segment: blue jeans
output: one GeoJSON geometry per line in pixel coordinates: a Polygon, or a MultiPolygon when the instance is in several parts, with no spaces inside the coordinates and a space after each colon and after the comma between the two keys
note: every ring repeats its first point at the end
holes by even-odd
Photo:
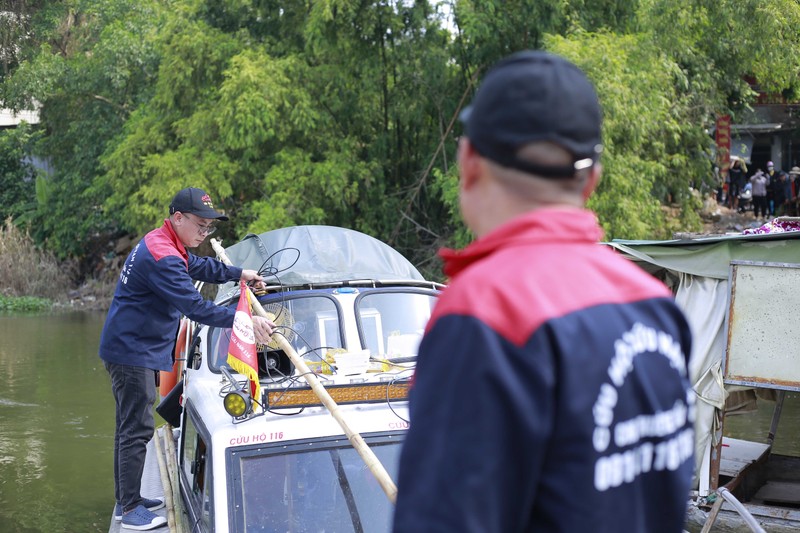
{"type": "Polygon", "coordinates": [[[114,446],[114,462],[115,498],[125,512],[134,509],[142,500],[140,493],[147,444],[153,436],[155,427],[152,409],[156,398],[155,370],[146,368],[105,362],[105,367],[111,378],[112,390],[116,405],[116,420],[114,446]]]}

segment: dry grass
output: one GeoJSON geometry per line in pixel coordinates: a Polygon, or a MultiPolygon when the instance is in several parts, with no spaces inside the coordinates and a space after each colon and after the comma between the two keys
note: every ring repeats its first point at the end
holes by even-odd
{"type": "Polygon", "coordinates": [[[72,270],[59,263],[55,256],[36,247],[29,234],[15,227],[9,217],[0,229],[0,295],[10,297],[34,296],[55,301],[64,300],[72,283],[72,270]]]}

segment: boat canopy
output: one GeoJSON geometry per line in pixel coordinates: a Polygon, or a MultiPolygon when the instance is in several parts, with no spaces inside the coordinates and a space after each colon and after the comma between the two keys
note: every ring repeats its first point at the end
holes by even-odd
{"type": "Polygon", "coordinates": [[[730,272],[730,262],[734,260],[763,261],[782,263],[796,263],[800,261],[800,232],[785,232],[779,233],[746,235],[738,234],[691,238],[677,240],[647,241],[616,240],[606,243],[635,261],[651,265],[648,270],[653,271],[652,267],[659,267],[674,272],[680,272],[692,275],[727,280],[730,272]]]}
{"type": "Polygon", "coordinates": [[[724,383],[722,363],[727,347],[727,329],[726,320],[730,297],[731,261],[744,261],[786,264],[800,264],[800,232],[745,235],[740,234],[661,241],[635,241],[617,240],[605,243],[662,280],[672,289],[677,303],[687,317],[693,336],[692,351],[689,364],[689,375],[698,398],[697,407],[695,456],[696,460],[695,488],[699,488],[701,496],[707,494],[709,487],[704,487],[699,475],[702,459],[708,456],[714,434],[720,422],[717,410],[724,410],[726,397],[730,394],[741,394],[750,388],[724,383]]]}
{"type": "MultiPolygon", "coordinates": [[[[388,245],[373,237],[351,229],[320,225],[305,225],[278,229],[259,234],[249,234],[238,243],[225,249],[233,265],[263,271],[268,285],[278,282],[283,286],[314,285],[357,280],[404,281],[424,281],[423,276],[405,257],[388,245]]],[[[230,284],[220,287],[220,294],[230,289],[230,284]]]]}

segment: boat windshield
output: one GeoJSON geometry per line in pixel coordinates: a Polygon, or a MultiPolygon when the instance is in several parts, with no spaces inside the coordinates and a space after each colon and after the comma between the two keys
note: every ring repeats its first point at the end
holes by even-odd
{"type": "MultiPolygon", "coordinates": [[[[234,507],[238,511],[231,516],[233,530],[241,532],[293,532],[297,533],[352,532],[390,532],[393,507],[371,472],[345,438],[334,441],[299,445],[288,452],[284,447],[275,448],[275,453],[270,453],[268,448],[232,452],[234,507]]],[[[370,447],[392,477],[396,478],[401,439],[395,435],[371,442],[370,447]]]]}
{"type": "MultiPolygon", "coordinates": [[[[357,290],[344,288],[337,291],[315,291],[274,299],[261,299],[262,306],[274,321],[298,354],[313,362],[321,361],[328,350],[349,346],[351,350],[368,349],[372,357],[391,358],[415,357],[425,326],[429,319],[438,294],[434,291],[410,288],[366,289],[357,290]],[[360,338],[355,338],[356,328],[360,338]]],[[[209,366],[215,371],[226,364],[232,329],[219,327],[208,330],[209,366]]],[[[262,377],[268,375],[267,364],[260,347],[259,372],[262,377]]],[[[277,349],[277,343],[271,344],[266,349],[277,349]]]]}
{"type": "MultiPolygon", "coordinates": [[[[329,349],[343,347],[342,322],[339,309],[334,298],[329,295],[319,293],[315,295],[306,295],[284,299],[279,301],[262,301],[263,307],[300,355],[308,353],[323,354],[329,349]]],[[[221,366],[227,366],[227,358],[231,333],[231,328],[212,328],[209,333],[209,343],[210,349],[209,362],[212,369],[216,371],[221,366]]],[[[260,369],[260,374],[264,375],[267,369],[260,369]]],[[[278,348],[276,344],[268,348],[272,349],[278,348]]],[[[320,355],[314,355],[318,360],[320,355]]],[[[265,362],[260,361],[260,366],[265,362]]]]}
{"type": "Polygon", "coordinates": [[[405,290],[377,290],[363,293],[356,301],[361,343],[373,356],[395,358],[416,356],[425,326],[429,319],[437,296],[429,291],[417,292],[405,290]]]}

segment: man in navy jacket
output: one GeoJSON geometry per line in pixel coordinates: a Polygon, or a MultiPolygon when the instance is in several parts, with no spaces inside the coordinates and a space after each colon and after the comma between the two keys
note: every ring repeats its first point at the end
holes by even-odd
{"type": "Polygon", "coordinates": [[[411,424],[401,454],[394,528],[395,533],[455,532],[462,533],[563,532],[681,532],[693,469],[694,396],[686,375],[691,342],[688,324],[664,285],[598,242],[603,234],[593,213],[583,208],[600,177],[601,112],[593,86],[576,66],[557,56],[534,50],[511,55],[488,72],[471,106],[462,115],[466,135],[459,142],[459,191],[462,216],[477,239],[462,251],[441,251],[450,283],[438,301],[421,344],[410,399],[411,424]]]}
{"type": "MultiPolygon", "coordinates": [[[[115,491],[115,517],[125,529],[145,530],[163,526],[167,521],[152,512],[165,504],[160,500],[144,499],[139,495],[147,444],[154,432],[153,404],[156,398],[155,378],[159,370],[172,370],[173,346],[180,318],[184,315],[200,323],[220,327],[231,327],[236,309],[218,306],[202,297],[193,284],[193,279],[217,284],[241,279],[263,284],[263,278],[255,271],[226,265],[213,258],[195,256],[186,250],[197,246],[216,229],[212,222],[229,218],[215,210],[208,194],[199,188],[187,188],[178,192],[170,205],[170,214],[161,227],[147,233],[129,254],[122,269],[101,336],[99,354],[110,374],[116,405],[116,421],[114,455],[115,491]]],[[[259,316],[253,316],[254,332],[260,343],[268,340],[275,324],[259,316]]]]}

